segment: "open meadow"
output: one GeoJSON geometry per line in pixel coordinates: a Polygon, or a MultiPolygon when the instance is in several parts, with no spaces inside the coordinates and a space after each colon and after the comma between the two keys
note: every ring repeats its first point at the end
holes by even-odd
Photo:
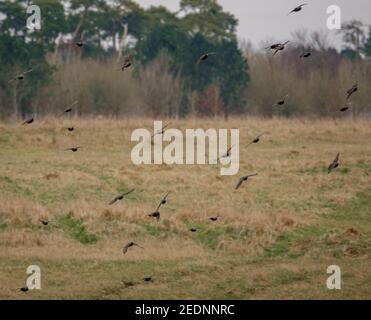
{"type": "Polygon", "coordinates": [[[33,124],[23,126],[18,123],[0,123],[0,299],[371,299],[371,122],[367,120],[338,119],[334,120],[263,119],[244,117],[227,121],[207,119],[170,120],[172,129],[240,128],[240,170],[237,176],[220,176],[220,165],[149,165],[135,166],[131,161],[131,150],[136,143],[130,141],[132,130],[143,127],[153,130],[153,121],[148,119],[111,120],[107,119],[82,120],[77,118],[35,120],[33,124]],[[19,291],[26,283],[28,265],[38,265],[41,269],[41,290],[19,291]],[[328,290],[325,283],[330,275],[325,272],[330,265],[339,265],[342,273],[342,290],[328,290]],[[163,196],[170,191],[168,203],[161,208],[161,218],[158,222],[146,215],[154,210],[163,196]],[[260,174],[235,191],[239,176],[256,172],[260,174]],[[117,195],[132,188],[136,189],[127,198],[110,206],[109,202],[117,195]],[[329,175],[326,168],[340,151],[340,166],[329,175]],[[121,248],[129,241],[134,241],[145,248],[132,247],[125,256],[121,248]],[[268,132],[258,144],[247,146],[252,139],[262,132],[268,132]],[[63,151],[71,146],[83,146],[77,153],[63,151]],[[40,219],[50,219],[49,225],[40,224],[40,219]],[[213,222],[208,218],[220,215],[218,221],[213,222]],[[153,282],[142,281],[147,276],[152,276],[153,282]],[[71,126],[76,127],[72,133],[65,129],[71,126]],[[189,232],[189,228],[198,228],[196,233],[189,232]]]}

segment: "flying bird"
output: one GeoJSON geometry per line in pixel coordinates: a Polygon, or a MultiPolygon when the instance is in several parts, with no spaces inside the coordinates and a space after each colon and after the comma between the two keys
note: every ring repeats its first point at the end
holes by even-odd
{"type": "Polygon", "coordinates": [[[74,127],[69,127],[67,129],[69,132],[73,132],[74,131],[74,127]]]}
{"type": "Polygon", "coordinates": [[[212,217],[211,217],[208,219],[214,222],[218,221],[219,217],[220,216],[214,216],[212,217]]]}
{"type": "Polygon", "coordinates": [[[64,113],[70,113],[73,109],[72,107],[78,103],[78,101],[76,101],[74,102],[68,106],[66,108],[64,111],[64,113]]]}
{"type": "Polygon", "coordinates": [[[64,151],[71,151],[75,153],[76,152],[80,149],[83,148],[79,146],[77,147],[73,147],[65,149],[64,151]]]}
{"type": "Polygon", "coordinates": [[[263,133],[259,135],[252,140],[248,145],[249,147],[251,144],[255,144],[259,143],[262,136],[266,134],[264,133],[263,133]]]}
{"type": "Polygon", "coordinates": [[[242,184],[246,181],[248,181],[248,179],[254,176],[256,176],[259,174],[252,174],[250,175],[244,176],[240,178],[235,188],[237,190],[239,189],[242,184]]]}
{"type": "Polygon", "coordinates": [[[193,233],[197,232],[197,229],[196,228],[192,228],[188,230],[191,231],[193,233]]]}
{"type": "Polygon", "coordinates": [[[300,55],[300,58],[307,58],[311,56],[312,55],[311,51],[307,51],[303,53],[300,55]]]}
{"type": "Polygon", "coordinates": [[[150,217],[156,218],[157,221],[159,221],[160,217],[160,212],[158,210],[154,212],[147,215],[150,217]]]}
{"type": "Polygon", "coordinates": [[[347,100],[356,92],[358,91],[358,85],[357,83],[355,84],[348,90],[347,91],[347,100]]]}
{"type": "Polygon", "coordinates": [[[135,246],[140,247],[138,248],[144,249],[144,248],[133,242],[130,242],[126,244],[123,249],[123,254],[126,254],[127,253],[129,248],[135,246]]]}
{"type": "Polygon", "coordinates": [[[34,122],[34,118],[33,117],[23,122],[22,125],[30,124],[34,122]]]}
{"type": "Polygon", "coordinates": [[[26,285],[26,287],[19,288],[20,291],[24,292],[28,292],[29,290],[29,289],[26,285]]]}
{"type": "Polygon", "coordinates": [[[212,52],[209,52],[211,53],[205,53],[200,56],[197,62],[197,64],[199,64],[203,62],[209,58],[211,56],[209,55],[213,55],[216,53],[212,52]]]}
{"type": "Polygon", "coordinates": [[[221,160],[219,159],[224,159],[230,157],[231,155],[231,151],[234,146],[232,145],[227,151],[227,152],[216,160],[217,161],[221,160]]]}
{"type": "Polygon", "coordinates": [[[146,282],[152,282],[152,278],[150,275],[149,277],[145,277],[143,280],[146,282]]]}
{"type": "Polygon", "coordinates": [[[115,197],[109,204],[110,205],[112,205],[118,201],[119,201],[123,200],[125,196],[129,195],[130,193],[134,192],[135,189],[133,189],[129,191],[121,194],[115,197]]]}
{"type": "Polygon", "coordinates": [[[348,106],[344,106],[346,107],[343,107],[339,110],[342,112],[348,111],[347,110],[351,107],[348,106]]]}
{"type": "Polygon", "coordinates": [[[166,124],[162,127],[162,129],[157,130],[151,137],[153,138],[154,136],[159,135],[164,133],[166,128],[168,127],[170,123],[166,124]]]}
{"type": "Polygon", "coordinates": [[[40,219],[40,222],[45,226],[46,226],[51,222],[47,219],[40,219]]]}
{"type": "Polygon", "coordinates": [[[286,47],[286,45],[290,42],[288,41],[284,43],[279,45],[275,50],[275,53],[274,51],[273,56],[275,56],[279,51],[283,51],[286,47]]]}
{"type": "Polygon", "coordinates": [[[156,210],[157,211],[159,210],[161,206],[167,203],[167,197],[169,196],[170,192],[168,192],[161,200],[156,210]]]}
{"type": "Polygon", "coordinates": [[[123,65],[121,66],[121,70],[123,71],[128,68],[132,66],[132,54],[128,54],[124,59],[123,65]]]}
{"type": "Polygon", "coordinates": [[[303,4],[302,4],[294,8],[293,10],[288,13],[289,16],[291,13],[296,13],[301,11],[303,6],[307,5],[309,4],[305,3],[303,4]]]}
{"type": "Polygon", "coordinates": [[[278,50],[277,49],[282,47],[283,46],[284,46],[290,42],[291,41],[287,41],[284,43],[276,43],[269,46],[264,49],[278,50]]]}
{"type": "Polygon", "coordinates": [[[332,171],[332,170],[336,169],[339,165],[339,163],[340,153],[338,153],[332,163],[329,165],[328,169],[328,173],[329,175],[332,171]]]}
{"type": "Polygon", "coordinates": [[[17,75],[12,79],[8,82],[11,82],[17,80],[23,80],[26,74],[27,74],[33,71],[35,69],[33,68],[30,69],[17,75]]]}
{"type": "Polygon", "coordinates": [[[84,43],[82,41],[78,41],[74,43],[76,44],[75,45],[80,48],[84,46],[84,43]]]}
{"type": "Polygon", "coordinates": [[[286,102],[286,98],[290,95],[286,94],[285,96],[278,101],[277,101],[275,105],[272,106],[281,106],[285,104],[286,102]]]}

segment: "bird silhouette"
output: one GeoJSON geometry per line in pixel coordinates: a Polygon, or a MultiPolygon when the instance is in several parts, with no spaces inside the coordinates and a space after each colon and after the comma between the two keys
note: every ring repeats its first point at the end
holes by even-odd
{"type": "Polygon", "coordinates": [[[67,129],[69,132],[73,132],[74,131],[74,127],[69,127],[67,129]]]}
{"type": "Polygon", "coordinates": [[[151,276],[147,276],[149,277],[145,277],[143,280],[146,282],[152,282],[153,281],[151,276]]]}
{"type": "Polygon", "coordinates": [[[328,169],[328,173],[329,175],[332,171],[332,170],[336,169],[339,165],[339,163],[340,153],[338,153],[335,158],[329,166],[328,169]]]}
{"type": "Polygon", "coordinates": [[[344,112],[348,110],[349,108],[349,106],[344,106],[346,107],[343,107],[339,110],[342,112],[344,112]]]}
{"type": "Polygon", "coordinates": [[[193,233],[197,232],[199,230],[196,228],[190,228],[189,231],[191,231],[193,233]]]}
{"type": "Polygon", "coordinates": [[[124,59],[123,63],[121,67],[122,72],[123,71],[128,68],[132,66],[132,54],[128,54],[124,59]]]}
{"type": "Polygon", "coordinates": [[[284,43],[275,43],[265,48],[266,49],[276,50],[284,45],[288,44],[291,41],[287,41],[284,43]]]}
{"type": "Polygon", "coordinates": [[[167,197],[169,196],[170,192],[168,192],[161,200],[156,210],[157,211],[159,210],[161,206],[167,203],[167,197]]]}
{"type": "Polygon", "coordinates": [[[169,123],[165,124],[162,128],[162,129],[157,130],[154,134],[152,134],[151,138],[152,136],[152,138],[156,136],[157,135],[163,134],[164,133],[166,128],[171,124],[169,123]]]}
{"type": "Polygon", "coordinates": [[[212,217],[211,217],[208,219],[214,222],[218,221],[219,217],[220,216],[214,216],[212,217]]]}
{"type": "Polygon", "coordinates": [[[66,108],[64,111],[64,113],[70,113],[73,109],[72,107],[78,103],[78,101],[76,101],[74,102],[68,106],[66,108]]]}
{"type": "Polygon", "coordinates": [[[283,51],[286,47],[286,45],[290,42],[288,41],[284,42],[286,43],[280,44],[276,47],[274,54],[273,52],[273,56],[275,56],[278,52],[283,51]]]}
{"type": "Polygon", "coordinates": [[[136,246],[142,249],[144,249],[144,248],[133,242],[130,242],[126,244],[123,248],[123,254],[126,254],[128,251],[128,249],[134,246],[136,246]]]}
{"type": "Polygon", "coordinates": [[[47,219],[40,219],[40,222],[45,226],[46,226],[51,222],[47,219]]]}
{"type": "Polygon", "coordinates": [[[133,189],[129,191],[121,194],[115,197],[109,204],[110,205],[112,205],[118,201],[120,201],[124,199],[124,197],[135,191],[135,189],[133,189]]]}
{"type": "Polygon", "coordinates": [[[77,147],[73,147],[65,149],[64,151],[71,151],[75,153],[76,152],[80,149],[83,148],[79,146],[77,147]]]}
{"type": "Polygon", "coordinates": [[[235,188],[237,191],[243,183],[247,181],[248,181],[249,178],[259,175],[257,173],[255,174],[248,175],[246,176],[242,176],[239,180],[235,188]]]}
{"type": "Polygon", "coordinates": [[[281,106],[285,104],[286,102],[286,98],[290,95],[286,94],[285,96],[278,101],[277,101],[275,105],[272,106],[281,106]]]}
{"type": "Polygon", "coordinates": [[[302,4],[294,8],[293,10],[288,13],[289,16],[291,13],[296,13],[301,11],[303,6],[307,5],[309,4],[305,3],[303,4],[302,4]]]}
{"type": "Polygon", "coordinates": [[[300,58],[307,58],[311,56],[313,54],[309,51],[307,51],[303,53],[300,55],[300,58]]]}
{"type": "Polygon", "coordinates": [[[156,218],[157,221],[159,221],[160,217],[160,212],[158,210],[154,212],[147,215],[150,217],[156,218]]]}
{"type": "Polygon", "coordinates": [[[229,148],[228,148],[227,152],[220,157],[219,158],[218,157],[216,161],[218,162],[221,158],[222,159],[230,157],[231,153],[231,151],[234,146],[233,145],[229,148]]]}
{"type": "Polygon", "coordinates": [[[28,70],[18,74],[12,79],[8,81],[10,82],[18,80],[23,80],[25,76],[25,75],[33,71],[35,69],[33,68],[32,68],[28,70]]]}
{"type": "Polygon", "coordinates": [[[209,58],[211,56],[209,55],[213,55],[216,53],[212,52],[209,52],[211,53],[205,53],[200,56],[197,62],[197,64],[199,64],[203,62],[209,58]]]}
{"type": "Polygon", "coordinates": [[[76,44],[75,45],[80,48],[84,46],[84,43],[82,41],[78,41],[74,43],[76,44]]]}
{"type": "Polygon", "coordinates": [[[355,84],[348,90],[347,91],[347,100],[356,92],[358,91],[358,85],[357,83],[355,84]]]}
{"type": "Polygon", "coordinates": [[[259,135],[252,140],[248,145],[249,146],[252,144],[256,144],[260,142],[262,136],[266,134],[264,133],[263,133],[259,135]]]}
{"type": "Polygon", "coordinates": [[[29,290],[30,289],[26,286],[27,287],[22,287],[18,289],[23,292],[28,292],[29,290]]]}
{"type": "Polygon", "coordinates": [[[30,124],[34,122],[34,118],[33,117],[23,122],[22,125],[30,124]]]}

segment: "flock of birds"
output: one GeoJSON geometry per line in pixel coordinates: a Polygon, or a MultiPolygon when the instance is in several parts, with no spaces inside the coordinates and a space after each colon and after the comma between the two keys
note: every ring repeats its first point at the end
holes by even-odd
{"type": "MultiPolygon", "coordinates": [[[[148,217],[153,218],[159,221],[161,216],[160,211],[161,207],[166,204],[170,192],[168,192],[161,200],[155,210],[147,215],[148,217]]],[[[287,41],[282,43],[275,43],[265,48],[274,51],[273,56],[284,50],[290,41],[287,41]]],[[[118,195],[111,200],[107,205],[113,205],[118,202],[124,200],[127,196],[136,190],[133,189],[118,195]]],[[[234,189],[237,190],[246,182],[259,174],[255,173],[240,177],[234,189]]],[[[132,54],[128,54],[124,59],[121,68],[122,72],[132,66],[132,54]]],[[[338,152],[335,158],[328,167],[328,175],[339,166],[340,154],[338,152]]],[[[131,241],[124,245],[122,250],[123,254],[127,254],[130,248],[136,247],[144,249],[141,245],[131,241]]],[[[16,75],[16,76],[8,82],[24,80],[25,76],[34,70],[33,68],[16,75]]],[[[214,52],[203,53],[196,61],[197,65],[198,65],[204,62],[211,56],[215,54],[214,52]]],[[[356,82],[346,93],[346,99],[348,100],[354,93],[358,91],[358,86],[356,82]]],[[[75,101],[64,109],[63,113],[66,114],[73,112],[73,108],[79,101],[75,101]]],[[[290,14],[300,12],[307,3],[305,3],[296,7],[287,14],[290,14]]],[[[262,136],[266,133],[263,133],[254,138],[248,145],[260,143],[262,136]]],[[[273,106],[281,106],[285,104],[288,94],[287,94],[273,106]]],[[[300,58],[309,58],[312,54],[310,50],[303,52],[300,56],[300,58]]],[[[80,145],[75,147],[68,148],[64,151],[78,152],[82,147],[80,145]]],[[[22,122],[22,125],[30,125],[36,120],[32,117],[22,122]]],[[[232,145],[224,155],[217,159],[218,162],[221,158],[230,157],[230,153],[233,147],[232,145]]],[[[166,124],[162,129],[152,135],[152,139],[155,135],[164,133],[169,124],[166,124]]],[[[46,227],[51,221],[47,219],[41,219],[40,222],[46,227]]],[[[210,221],[215,222],[219,220],[219,215],[208,218],[210,221]]],[[[80,41],[75,43],[76,46],[80,48],[84,46],[84,42],[80,41]]],[[[145,277],[143,280],[147,282],[152,281],[152,277],[145,277]]],[[[197,232],[198,228],[190,228],[189,232],[197,232]]],[[[133,282],[122,282],[127,286],[132,286],[133,282]]],[[[24,292],[28,291],[27,286],[19,289],[24,292]]],[[[343,112],[349,109],[348,107],[344,107],[339,110],[343,112]]],[[[74,131],[74,127],[68,127],[67,130],[71,132],[74,131]]]]}

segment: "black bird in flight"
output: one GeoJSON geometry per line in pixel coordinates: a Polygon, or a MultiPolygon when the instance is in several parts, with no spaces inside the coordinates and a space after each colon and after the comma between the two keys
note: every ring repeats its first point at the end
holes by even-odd
{"type": "Polygon", "coordinates": [[[130,242],[126,244],[123,248],[123,254],[126,254],[127,253],[129,248],[135,246],[140,247],[138,248],[144,249],[144,248],[133,242],[130,242]]]}
{"type": "Polygon", "coordinates": [[[157,221],[159,221],[160,217],[160,213],[158,210],[154,212],[147,215],[150,217],[155,218],[156,218],[157,221]]]}
{"type": "Polygon", "coordinates": [[[231,151],[234,146],[232,145],[227,151],[227,152],[216,160],[216,161],[220,161],[218,160],[226,158],[230,157],[231,153],[231,151]]]}
{"type": "Polygon", "coordinates": [[[219,217],[220,216],[214,216],[212,217],[211,217],[208,219],[214,222],[218,221],[219,217]]]}
{"type": "Polygon", "coordinates": [[[273,52],[273,56],[275,56],[279,51],[283,51],[286,47],[286,45],[290,42],[288,41],[284,42],[286,43],[280,44],[276,47],[274,54],[273,52]]]}
{"type": "Polygon", "coordinates": [[[328,169],[328,173],[329,175],[332,171],[332,170],[336,169],[339,165],[339,163],[340,153],[338,153],[332,163],[329,165],[328,169]]]}
{"type": "Polygon", "coordinates": [[[23,122],[22,125],[30,124],[34,122],[34,118],[33,117],[23,122]]]}
{"type": "Polygon", "coordinates": [[[73,132],[74,131],[74,127],[69,127],[67,129],[69,132],[73,132]]]}
{"type": "Polygon", "coordinates": [[[285,95],[285,96],[278,101],[277,101],[275,105],[272,106],[281,106],[285,104],[286,100],[286,99],[288,96],[288,94],[285,95]]]}
{"type": "Polygon", "coordinates": [[[40,219],[40,222],[45,226],[46,226],[51,222],[47,219],[40,219]]]}
{"type": "Polygon", "coordinates": [[[262,136],[266,134],[264,133],[261,134],[254,138],[255,139],[251,141],[248,145],[249,147],[251,144],[255,144],[259,143],[262,136]]]}
{"type": "Polygon", "coordinates": [[[307,58],[311,56],[312,55],[311,51],[307,51],[303,53],[300,55],[300,58],[307,58]]]}
{"type": "Polygon", "coordinates": [[[128,68],[132,66],[132,54],[128,54],[124,59],[123,64],[121,67],[122,72],[123,71],[128,68]]]}
{"type": "Polygon", "coordinates": [[[143,279],[145,282],[152,282],[152,277],[150,276],[146,277],[143,279]]]}
{"type": "Polygon", "coordinates": [[[253,174],[245,176],[244,176],[240,178],[235,188],[237,190],[239,189],[242,184],[250,178],[259,175],[257,174],[253,174]]]}
{"type": "Polygon", "coordinates": [[[209,52],[211,53],[205,53],[200,56],[197,62],[197,64],[200,64],[209,58],[210,56],[216,54],[213,52],[209,52]]]}
{"type": "Polygon", "coordinates": [[[191,231],[193,233],[197,232],[198,230],[196,228],[192,228],[188,230],[191,231]]]}
{"type": "Polygon", "coordinates": [[[66,108],[64,111],[64,113],[70,113],[73,109],[72,107],[78,103],[78,101],[76,101],[74,102],[68,106],[66,108]]]}
{"type": "Polygon", "coordinates": [[[152,138],[157,135],[164,134],[165,130],[169,125],[170,123],[166,124],[162,127],[163,128],[158,130],[151,136],[152,138]]]}
{"type": "Polygon", "coordinates": [[[110,205],[112,205],[118,201],[120,201],[124,199],[124,197],[135,191],[135,189],[133,189],[129,191],[121,194],[115,197],[109,204],[110,205]]]}
{"type": "Polygon", "coordinates": [[[26,74],[27,74],[33,71],[35,69],[33,68],[30,69],[17,75],[12,79],[8,82],[11,82],[17,80],[23,80],[26,74]]]}
{"type": "Polygon", "coordinates": [[[169,196],[170,192],[168,192],[161,200],[156,210],[157,211],[159,210],[161,206],[167,203],[167,197],[169,196]]]}
{"type": "Polygon", "coordinates": [[[76,44],[75,45],[80,48],[84,46],[84,43],[82,41],[78,41],[74,43],[76,44]]]}
{"type": "Polygon", "coordinates": [[[303,4],[302,4],[294,8],[293,10],[288,13],[289,16],[291,13],[296,13],[301,11],[303,6],[307,5],[309,4],[305,3],[303,4]]]}
{"type": "Polygon", "coordinates": [[[358,91],[358,85],[357,83],[355,84],[348,90],[347,91],[347,100],[356,92],[358,91]]]}
{"type": "Polygon", "coordinates": [[[20,291],[24,292],[28,292],[29,290],[29,289],[26,285],[26,287],[19,288],[20,291]]]}
{"type": "Polygon", "coordinates": [[[345,111],[349,110],[350,107],[348,106],[344,106],[346,107],[342,107],[340,110],[341,112],[345,112],[345,111]]]}
{"type": "Polygon", "coordinates": [[[75,153],[76,152],[80,149],[83,148],[79,146],[77,147],[73,147],[65,149],[65,151],[71,151],[75,153]]]}
{"type": "Polygon", "coordinates": [[[284,43],[276,43],[269,46],[264,49],[268,49],[275,50],[283,46],[284,45],[288,44],[291,41],[287,41],[284,43]]]}

